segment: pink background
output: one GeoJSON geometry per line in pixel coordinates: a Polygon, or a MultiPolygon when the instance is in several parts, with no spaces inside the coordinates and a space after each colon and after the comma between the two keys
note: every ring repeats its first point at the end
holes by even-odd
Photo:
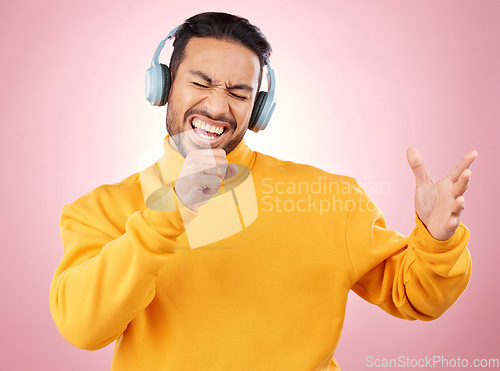
{"type": "MultiPolygon", "coordinates": [[[[0,97],[2,190],[2,245],[0,279],[2,287],[0,363],[4,370],[109,370],[112,346],[94,353],[76,349],[60,336],[49,313],[49,286],[62,252],[58,228],[61,207],[101,184],[117,182],[138,170],[138,158],[164,135],[165,108],[152,108],[144,98],[144,75],[159,41],[186,18],[201,11],[218,10],[240,14],[263,29],[275,50],[271,60],[277,76],[277,109],[268,129],[259,134],[249,133],[245,141],[254,149],[280,158],[312,164],[332,172],[350,175],[369,185],[389,184],[390,189],[370,192],[385,214],[390,227],[408,235],[413,227],[413,201],[414,179],[405,157],[405,149],[414,144],[422,153],[430,175],[437,179],[445,175],[470,148],[479,151],[462,220],[471,230],[470,248],[473,258],[473,276],[467,291],[443,317],[430,323],[409,322],[393,318],[354,295],[350,297],[343,337],[336,356],[345,371],[365,369],[365,357],[384,358],[402,356],[417,357],[440,355],[451,358],[500,358],[498,267],[500,252],[492,234],[498,224],[498,149],[500,109],[500,2],[494,0],[412,1],[257,1],[248,2],[191,0],[186,2],[150,1],[61,1],[7,0],[0,3],[1,76],[0,97]]],[[[167,61],[172,45],[167,45],[162,55],[167,61]]]]}

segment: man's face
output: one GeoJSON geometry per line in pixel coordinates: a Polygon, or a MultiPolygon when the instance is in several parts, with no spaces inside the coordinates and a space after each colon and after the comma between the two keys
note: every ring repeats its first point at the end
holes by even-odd
{"type": "Polygon", "coordinates": [[[249,49],[236,43],[206,37],[204,38],[192,38],[186,46],[184,59],[180,64],[170,90],[167,111],[167,130],[170,135],[170,144],[185,157],[191,150],[211,148],[222,148],[228,153],[232,151],[242,139],[247,129],[257,91],[260,68],[259,60],[256,54],[249,49]]]}

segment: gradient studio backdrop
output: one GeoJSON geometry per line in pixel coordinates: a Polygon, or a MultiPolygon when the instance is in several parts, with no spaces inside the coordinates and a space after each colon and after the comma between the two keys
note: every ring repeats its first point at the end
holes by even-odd
{"type": "MultiPolygon", "coordinates": [[[[2,245],[0,279],[2,286],[0,368],[7,370],[109,370],[113,345],[94,353],[76,349],[60,336],[49,313],[49,289],[52,276],[63,253],[58,228],[61,207],[102,184],[117,182],[138,170],[138,159],[164,137],[165,108],[152,108],[144,97],[144,76],[159,41],[185,18],[202,11],[217,10],[240,14],[261,27],[273,45],[272,64],[276,72],[278,105],[269,127],[259,134],[249,133],[245,141],[254,149],[284,159],[316,165],[328,171],[355,176],[383,209],[390,227],[408,235],[413,227],[413,175],[406,162],[405,151],[412,144],[420,150],[434,179],[444,176],[469,149],[478,149],[479,158],[474,167],[463,220],[472,232],[469,247],[473,256],[473,275],[468,289],[443,317],[433,322],[412,322],[396,319],[351,294],[343,335],[336,357],[345,371],[364,369],[367,355],[376,358],[442,356],[452,358],[499,358],[500,306],[497,281],[500,252],[493,233],[498,222],[498,149],[500,109],[500,2],[492,0],[472,1],[260,1],[244,2],[196,0],[185,2],[150,1],[142,5],[137,1],[7,1],[0,2],[1,77],[0,92],[2,191],[2,245]]],[[[161,57],[167,62],[172,45],[166,46],[161,57]]]]}

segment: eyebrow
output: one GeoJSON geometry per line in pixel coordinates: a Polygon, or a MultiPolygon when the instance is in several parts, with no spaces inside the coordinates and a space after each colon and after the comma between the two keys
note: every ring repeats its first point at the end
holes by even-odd
{"type": "MultiPolygon", "coordinates": [[[[199,77],[205,80],[208,84],[213,85],[214,85],[213,79],[201,71],[197,70],[190,70],[189,72],[194,75],[199,77]]],[[[232,85],[227,87],[228,90],[243,90],[247,91],[251,93],[253,92],[253,88],[250,86],[246,84],[235,84],[237,85],[232,85]]]]}

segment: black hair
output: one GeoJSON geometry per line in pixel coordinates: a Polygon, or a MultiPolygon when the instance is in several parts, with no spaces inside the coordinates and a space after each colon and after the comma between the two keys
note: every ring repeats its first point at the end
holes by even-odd
{"type": "Polygon", "coordinates": [[[224,40],[238,43],[252,50],[258,57],[260,64],[260,71],[258,82],[259,88],[262,77],[262,69],[271,53],[271,46],[259,28],[249,23],[247,19],[226,13],[214,12],[207,12],[198,14],[189,18],[180,26],[175,35],[175,39],[173,45],[174,49],[169,64],[174,80],[178,68],[185,56],[185,48],[191,38],[196,37],[200,38],[205,37],[212,37],[220,40],[224,40]]]}

